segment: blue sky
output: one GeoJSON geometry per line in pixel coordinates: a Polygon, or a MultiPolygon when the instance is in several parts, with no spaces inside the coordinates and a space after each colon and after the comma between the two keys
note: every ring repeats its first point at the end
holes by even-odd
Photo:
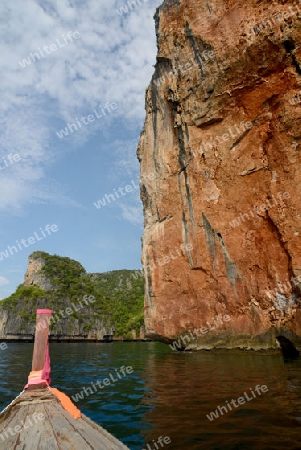
{"type": "Polygon", "coordinates": [[[40,250],[73,258],[81,262],[88,272],[102,272],[117,269],[137,269],[141,267],[141,237],[143,230],[142,206],[139,197],[139,189],[134,188],[139,176],[139,166],[136,156],[136,149],[145,116],[144,95],[154,70],[156,51],[155,30],[153,15],[162,0],[141,0],[141,4],[121,16],[117,11],[127,3],[122,0],[25,0],[14,0],[14,2],[1,2],[0,11],[2,22],[0,34],[1,93],[0,162],[0,252],[6,253],[0,261],[0,299],[9,296],[23,280],[27,265],[28,254],[40,250]],[[132,191],[118,197],[98,209],[93,203],[127,185],[133,186],[132,191]],[[57,232],[45,231],[46,224],[58,226],[57,232]],[[56,134],[67,127],[69,134],[61,138],[56,134]],[[27,240],[35,234],[40,238],[27,240]]]}

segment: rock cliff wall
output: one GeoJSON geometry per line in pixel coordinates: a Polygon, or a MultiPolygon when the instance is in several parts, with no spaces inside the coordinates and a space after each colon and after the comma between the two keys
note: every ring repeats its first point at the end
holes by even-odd
{"type": "MultiPolygon", "coordinates": [[[[63,306],[56,307],[53,311],[55,319],[50,322],[51,328],[49,335],[50,340],[61,341],[109,341],[114,340],[114,325],[106,323],[105,318],[99,318],[94,315],[93,305],[86,304],[83,299],[73,302],[65,299],[63,306]],[[73,313],[66,314],[67,309],[73,313]]],[[[24,310],[24,301],[20,300],[15,305],[16,309],[5,309],[0,308],[0,340],[10,341],[33,341],[35,333],[35,321],[29,320],[29,313],[26,311],[32,311],[32,309],[24,310]],[[17,314],[15,310],[24,311],[22,314],[17,314]]],[[[38,302],[35,306],[34,310],[39,309],[47,309],[48,301],[45,299],[38,302]]]]}
{"type": "Polygon", "coordinates": [[[28,259],[28,266],[24,279],[24,283],[19,286],[14,294],[0,303],[0,340],[32,340],[35,333],[36,309],[52,309],[53,313],[50,325],[50,340],[90,340],[97,341],[120,340],[144,340],[143,311],[143,278],[142,271],[121,270],[104,273],[88,274],[80,263],[69,258],[52,255],[39,251],[31,254],[28,259]]]}
{"type": "Polygon", "coordinates": [[[37,285],[44,290],[53,290],[53,287],[48,277],[41,273],[41,269],[45,266],[45,261],[42,256],[35,257],[34,255],[30,255],[28,259],[28,265],[27,270],[24,277],[24,286],[33,286],[37,285]]]}
{"type": "Polygon", "coordinates": [[[301,113],[301,7],[292,1],[250,0],[165,0],[155,15],[158,52],[155,71],[146,94],[146,118],[137,153],[141,164],[141,197],[143,202],[145,222],[142,259],[145,272],[145,321],[148,335],[167,341],[190,332],[189,348],[239,347],[260,349],[275,347],[275,335],[280,332],[297,341],[301,334],[301,224],[300,185],[301,113]],[[230,321],[212,321],[219,315],[230,315],[230,321]],[[157,174],[152,182],[147,175],[151,173],[157,174]]]}

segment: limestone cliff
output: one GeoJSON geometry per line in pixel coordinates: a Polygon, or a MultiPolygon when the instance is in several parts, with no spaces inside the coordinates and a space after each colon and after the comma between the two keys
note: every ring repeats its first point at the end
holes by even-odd
{"type": "Polygon", "coordinates": [[[143,312],[143,295],[144,285],[141,271],[130,271],[126,270],[114,271],[101,274],[88,274],[80,263],[71,259],[38,251],[30,255],[24,281],[10,297],[0,302],[0,340],[31,340],[35,332],[36,309],[43,308],[52,308],[53,316],[50,326],[50,339],[61,340],[101,340],[144,339],[143,312]]]}
{"type": "Polygon", "coordinates": [[[208,329],[192,339],[189,346],[196,349],[218,347],[275,348],[275,334],[281,332],[297,342],[301,335],[301,240],[300,168],[301,106],[301,8],[292,1],[248,0],[165,0],[155,15],[158,54],[154,74],[146,94],[146,118],[137,153],[141,164],[141,196],[144,207],[143,263],[145,271],[145,319],[148,335],[167,341],[203,326],[208,329]],[[218,315],[229,315],[231,320],[218,322],[215,327],[207,328],[218,315]],[[149,173],[155,174],[155,179],[150,181],[149,173]]]}
{"type": "Polygon", "coordinates": [[[45,265],[45,260],[42,255],[38,254],[39,255],[34,254],[30,255],[28,259],[28,265],[27,270],[24,277],[24,286],[33,286],[37,285],[43,290],[51,290],[55,287],[51,283],[49,279],[42,271],[42,270],[45,265]]]}

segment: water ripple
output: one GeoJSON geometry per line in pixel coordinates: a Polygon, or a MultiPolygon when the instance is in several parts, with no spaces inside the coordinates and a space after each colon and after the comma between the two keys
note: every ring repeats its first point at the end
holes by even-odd
{"type": "MultiPolygon", "coordinates": [[[[102,380],[111,374],[116,377],[116,371],[122,366],[133,366],[133,372],[103,388],[82,397],[77,403],[83,413],[115,435],[133,450],[141,450],[148,442],[152,449],[159,436],[169,436],[172,442],[163,450],[284,450],[300,450],[301,412],[301,360],[285,365],[280,355],[271,356],[250,354],[172,353],[167,345],[151,343],[116,343],[110,344],[52,343],[50,347],[52,364],[52,384],[72,397],[93,385],[98,380],[102,380]],[[205,416],[232,401],[248,393],[249,397],[257,384],[268,386],[268,391],[239,406],[211,421],[205,416]]],[[[7,349],[0,354],[0,409],[4,408],[23,388],[30,370],[32,355],[32,344],[9,344],[7,349]]]]}

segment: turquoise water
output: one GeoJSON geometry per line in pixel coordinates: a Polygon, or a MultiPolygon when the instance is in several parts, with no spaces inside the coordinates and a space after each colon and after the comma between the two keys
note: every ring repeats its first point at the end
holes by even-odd
{"type": "MultiPolygon", "coordinates": [[[[162,446],[157,442],[158,449],[175,450],[255,450],[272,449],[301,450],[301,359],[292,363],[284,363],[281,355],[266,356],[253,353],[240,354],[186,353],[173,353],[168,346],[156,343],[51,343],[52,386],[58,388],[71,397],[81,392],[82,398],[76,403],[82,412],[113,434],[133,450],[143,449],[156,450],[155,444],[160,436],[170,438],[171,442],[162,446]],[[244,391],[251,400],[229,411],[210,421],[206,416],[228,402],[244,396],[244,391]],[[101,388],[94,383],[109,377],[112,383],[101,388]],[[255,385],[267,385],[268,391],[259,395],[255,390],[255,385]],[[133,372],[123,377],[120,366],[133,367],[133,372]],[[93,393],[84,394],[82,390],[89,387],[93,393]],[[250,387],[254,393],[252,397],[250,387]]],[[[23,388],[30,370],[33,345],[25,344],[8,344],[7,350],[0,350],[0,409],[4,408],[23,388]]]]}

